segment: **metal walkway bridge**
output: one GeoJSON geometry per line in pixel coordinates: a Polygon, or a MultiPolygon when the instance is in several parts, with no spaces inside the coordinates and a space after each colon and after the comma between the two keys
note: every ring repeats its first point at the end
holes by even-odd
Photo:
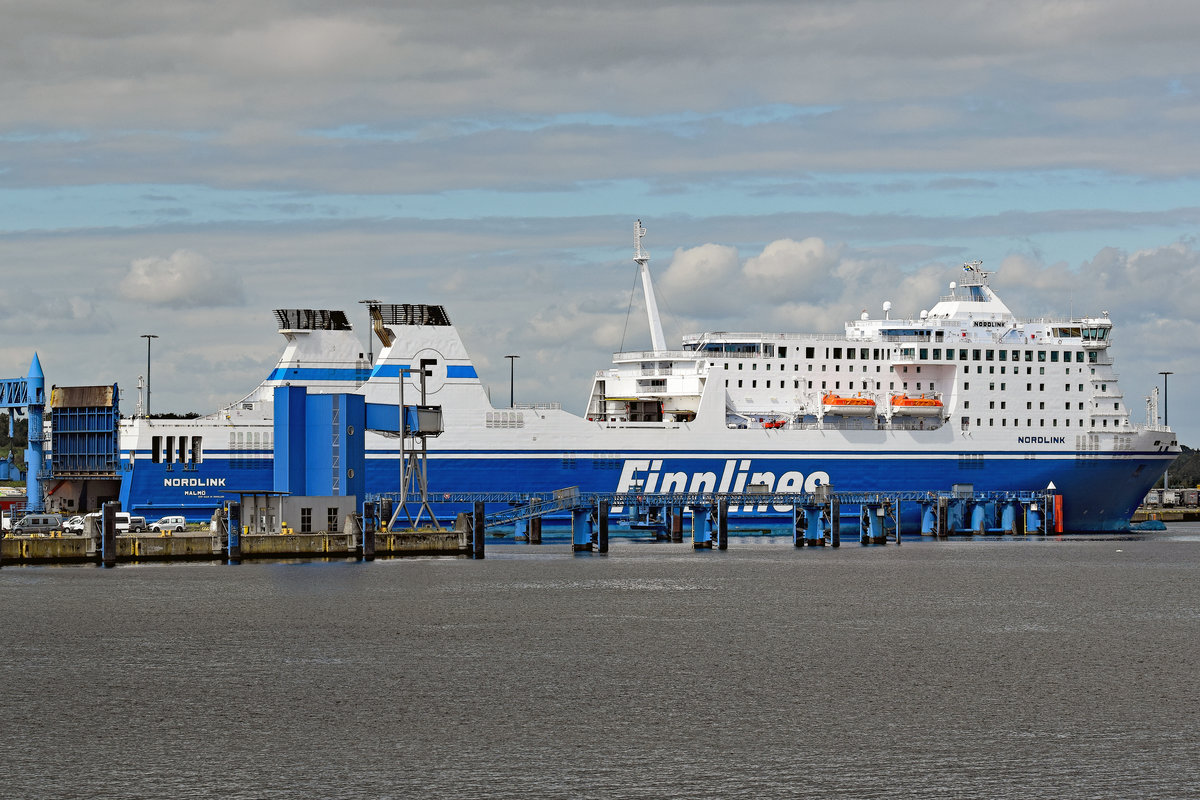
{"type": "MultiPolygon", "coordinates": [[[[919,491],[859,492],[834,491],[831,487],[818,487],[817,492],[787,493],[744,492],[738,493],[622,493],[584,492],[572,487],[549,492],[429,492],[428,501],[441,505],[461,505],[484,508],[483,525],[487,528],[507,526],[551,515],[570,515],[574,521],[583,512],[591,512],[594,522],[598,509],[617,511],[631,518],[648,509],[689,509],[694,517],[719,509],[770,512],[780,515],[790,514],[797,525],[807,512],[811,516],[815,509],[824,509],[827,519],[843,508],[872,509],[880,516],[898,517],[899,503],[916,503],[922,510],[922,533],[941,535],[950,532],[989,532],[1001,530],[1044,531],[1048,512],[1055,510],[1056,496],[1051,488],[1045,491],[975,491],[967,486],[944,492],[919,491]],[[499,510],[485,511],[488,506],[508,506],[499,510]]],[[[379,494],[369,499],[399,502],[398,494],[379,494]]]]}

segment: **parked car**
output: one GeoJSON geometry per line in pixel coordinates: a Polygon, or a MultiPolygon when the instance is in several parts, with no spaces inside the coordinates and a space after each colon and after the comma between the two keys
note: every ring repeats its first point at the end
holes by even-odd
{"type": "Polygon", "coordinates": [[[76,515],[67,520],[63,525],[63,531],[68,533],[79,534],[83,533],[84,523],[84,517],[80,515],[76,515]]]}
{"type": "Polygon", "coordinates": [[[146,531],[148,527],[144,516],[129,516],[129,530],[133,532],[139,532],[146,531]]]}
{"type": "Polygon", "coordinates": [[[57,514],[27,514],[14,524],[13,529],[14,534],[23,535],[38,533],[47,533],[57,530],[61,530],[63,526],[63,521],[61,516],[57,514]]]}
{"type": "Polygon", "coordinates": [[[167,516],[161,518],[150,525],[150,530],[155,532],[174,531],[179,532],[185,530],[186,524],[186,519],[182,516],[167,516]]]}

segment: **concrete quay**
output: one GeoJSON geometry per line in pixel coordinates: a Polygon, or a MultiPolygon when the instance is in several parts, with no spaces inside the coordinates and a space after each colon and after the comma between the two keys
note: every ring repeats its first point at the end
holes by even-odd
{"type": "MultiPolygon", "coordinates": [[[[236,560],[298,558],[355,558],[363,555],[362,536],[351,532],[316,533],[242,534],[236,560]]],[[[208,532],[180,532],[165,537],[156,533],[132,533],[113,536],[115,562],[207,560],[224,560],[230,557],[225,536],[208,532]]],[[[84,535],[50,535],[6,536],[0,539],[0,565],[102,563],[100,544],[96,538],[84,535]]],[[[415,555],[464,555],[470,553],[467,531],[429,529],[410,531],[376,532],[372,556],[379,557],[415,555]]]]}
{"type": "Polygon", "coordinates": [[[1194,507],[1188,507],[1164,508],[1156,506],[1143,506],[1136,511],[1130,521],[1136,523],[1151,520],[1157,520],[1163,522],[1189,522],[1200,521],[1200,508],[1194,507]]]}

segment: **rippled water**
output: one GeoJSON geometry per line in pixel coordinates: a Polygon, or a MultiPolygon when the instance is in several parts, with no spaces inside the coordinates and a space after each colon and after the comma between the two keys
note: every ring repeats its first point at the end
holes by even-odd
{"type": "Polygon", "coordinates": [[[732,537],[727,552],[693,552],[690,545],[614,540],[610,554],[572,556],[564,539],[537,546],[489,542],[488,558],[313,562],[0,569],[2,619],[0,782],[5,797],[498,797],[1195,798],[1200,790],[1200,527],[1174,526],[1165,533],[1134,537],[907,542],[902,546],[797,550],[783,537],[732,537]]]}

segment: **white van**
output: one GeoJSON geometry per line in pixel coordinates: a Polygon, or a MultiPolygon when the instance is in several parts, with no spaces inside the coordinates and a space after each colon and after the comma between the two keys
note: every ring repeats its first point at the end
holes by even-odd
{"type": "MultiPolygon", "coordinates": [[[[140,531],[146,529],[144,517],[132,518],[130,514],[126,512],[115,512],[115,521],[116,533],[120,534],[127,533],[131,531],[140,531]]],[[[102,512],[93,512],[86,515],[86,519],[95,519],[98,531],[102,524],[102,512]]]]}
{"type": "Polygon", "coordinates": [[[150,525],[150,530],[157,532],[171,531],[180,532],[184,531],[186,526],[186,519],[182,516],[165,516],[150,525]]]}
{"type": "Polygon", "coordinates": [[[12,530],[16,534],[48,533],[57,530],[61,530],[63,525],[62,517],[57,514],[28,514],[15,523],[12,530]]]}

